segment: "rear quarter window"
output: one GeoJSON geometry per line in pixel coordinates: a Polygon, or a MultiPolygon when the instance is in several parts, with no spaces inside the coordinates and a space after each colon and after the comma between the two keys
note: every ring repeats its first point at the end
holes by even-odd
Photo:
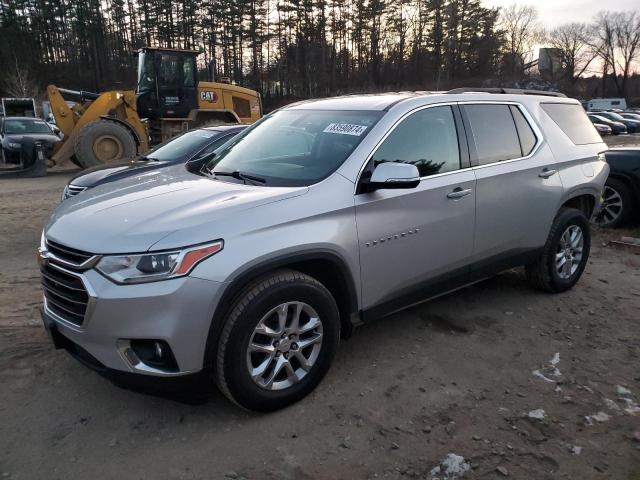
{"type": "Polygon", "coordinates": [[[540,106],[545,112],[569,138],[575,145],[581,145],[597,143],[601,143],[602,139],[583,109],[581,105],[562,103],[544,103],[540,106]]]}

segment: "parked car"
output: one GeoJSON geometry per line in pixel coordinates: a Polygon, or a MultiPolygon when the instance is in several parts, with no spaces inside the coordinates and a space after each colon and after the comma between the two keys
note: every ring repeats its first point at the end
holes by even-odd
{"type": "Polygon", "coordinates": [[[244,408],[265,411],[281,408],[304,397],[318,385],[334,359],[340,338],[348,337],[355,326],[519,265],[525,265],[528,279],[537,289],[560,293],[575,285],[587,264],[591,242],[589,217],[597,211],[609,168],[602,153],[607,148],[577,101],[557,95],[476,93],[361,95],[309,101],[284,107],[253,125],[237,139],[224,145],[198,173],[177,165],[149,172],[142,181],[131,177],[98,187],[58,205],[45,227],[39,251],[44,292],[43,320],[56,346],[67,349],[86,365],[112,376],[172,378],[190,376],[208,384],[214,381],[223,393],[244,408]]]}
{"type": "Polygon", "coordinates": [[[634,133],[640,131],[640,121],[636,120],[629,119],[622,117],[619,113],[607,111],[608,112],[599,112],[597,116],[603,117],[611,121],[622,123],[626,126],[629,133],[634,133]]]}
{"type": "Polygon", "coordinates": [[[51,155],[54,145],[60,141],[60,138],[55,134],[44,120],[32,117],[4,117],[0,119],[0,139],[2,153],[5,163],[10,163],[19,164],[23,141],[28,138],[36,141],[42,143],[45,155],[47,158],[51,155]]]}
{"type": "Polygon", "coordinates": [[[612,134],[612,128],[608,126],[603,124],[597,123],[593,123],[594,126],[600,135],[603,136],[612,134]]]}
{"type": "Polygon", "coordinates": [[[627,119],[640,121],[640,114],[636,113],[624,112],[620,112],[622,113],[619,113],[622,117],[627,119]]]}
{"type": "Polygon", "coordinates": [[[600,211],[593,219],[594,223],[604,227],[616,228],[627,224],[630,219],[637,217],[640,210],[640,148],[612,148],[606,152],[606,160],[610,167],[610,173],[605,185],[603,196],[604,200],[600,211]]]}
{"type": "Polygon", "coordinates": [[[173,138],[157,146],[145,155],[134,160],[90,168],[83,171],[69,181],[62,194],[62,200],[66,199],[93,187],[131,176],[136,176],[174,164],[188,164],[190,169],[197,170],[208,155],[227,141],[247,127],[243,125],[220,126],[195,129],[173,138]]]}
{"type": "Polygon", "coordinates": [[[603,117],[599,115],[588,113],[588,117],[593,124],[600,124],[605,125],[611,128],[613,135],[627,134],[628,132],[627,127],[623,123],[612,121],[607,118],[603,117]]]}

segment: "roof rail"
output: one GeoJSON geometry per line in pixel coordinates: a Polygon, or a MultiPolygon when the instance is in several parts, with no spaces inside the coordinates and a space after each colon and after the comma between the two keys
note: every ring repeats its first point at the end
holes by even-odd
{"type": "Polygon", "coordinates": [[[478,88],[468,87],[462,87],[460,88],[456,88],[448,91],[445,93],[454,94],[473,93],[478,92],[498,94],[513,94],[536,95],[567,98],[565,94],[559,92],[525,89],[520,89],[496,87],[482,87],[478,88]]]}

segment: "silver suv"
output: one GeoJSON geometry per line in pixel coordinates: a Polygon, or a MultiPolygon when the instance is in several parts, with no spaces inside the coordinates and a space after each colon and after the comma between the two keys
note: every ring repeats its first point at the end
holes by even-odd
{"type": "Polygon", "coordinates": [[[39,252],[44,290],[43,318],[57,346],[66,348],[83,363],[102,372],[137,378],[192,376],[218,386],[230,399],[245,408],[264,411],[281,408],[304,397],[318,385],[334,358],[340,338],[348,337],[355,326],[522,264],[533,286],[552,293],[572,288],[586,267],[590,246],[589,218],[598,208],[608,169],[603,153],[607,148],[577,101],[558,95],[536,95],[529,92],[456,92],[441,93],[363,95],[302,102],[274,112],[220,148],[197,175],[178,165],[97,187],[60,204],[45,227],[39,252]]]}

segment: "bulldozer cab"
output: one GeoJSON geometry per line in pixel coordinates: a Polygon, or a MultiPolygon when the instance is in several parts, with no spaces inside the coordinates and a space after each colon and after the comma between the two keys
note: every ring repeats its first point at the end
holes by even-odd
{"type": "Polygon", "coordinates": [[[184,118],[188,116],[191,110],[197,108],[198,101],[197,92],[197,73],[196,58],[198,52],[189,50],[167,49],[147,47],[140,50],[138,60],[138,82],[136,90],[138,113],[140,117],[153,119],[168,118],[184,118]]]}

